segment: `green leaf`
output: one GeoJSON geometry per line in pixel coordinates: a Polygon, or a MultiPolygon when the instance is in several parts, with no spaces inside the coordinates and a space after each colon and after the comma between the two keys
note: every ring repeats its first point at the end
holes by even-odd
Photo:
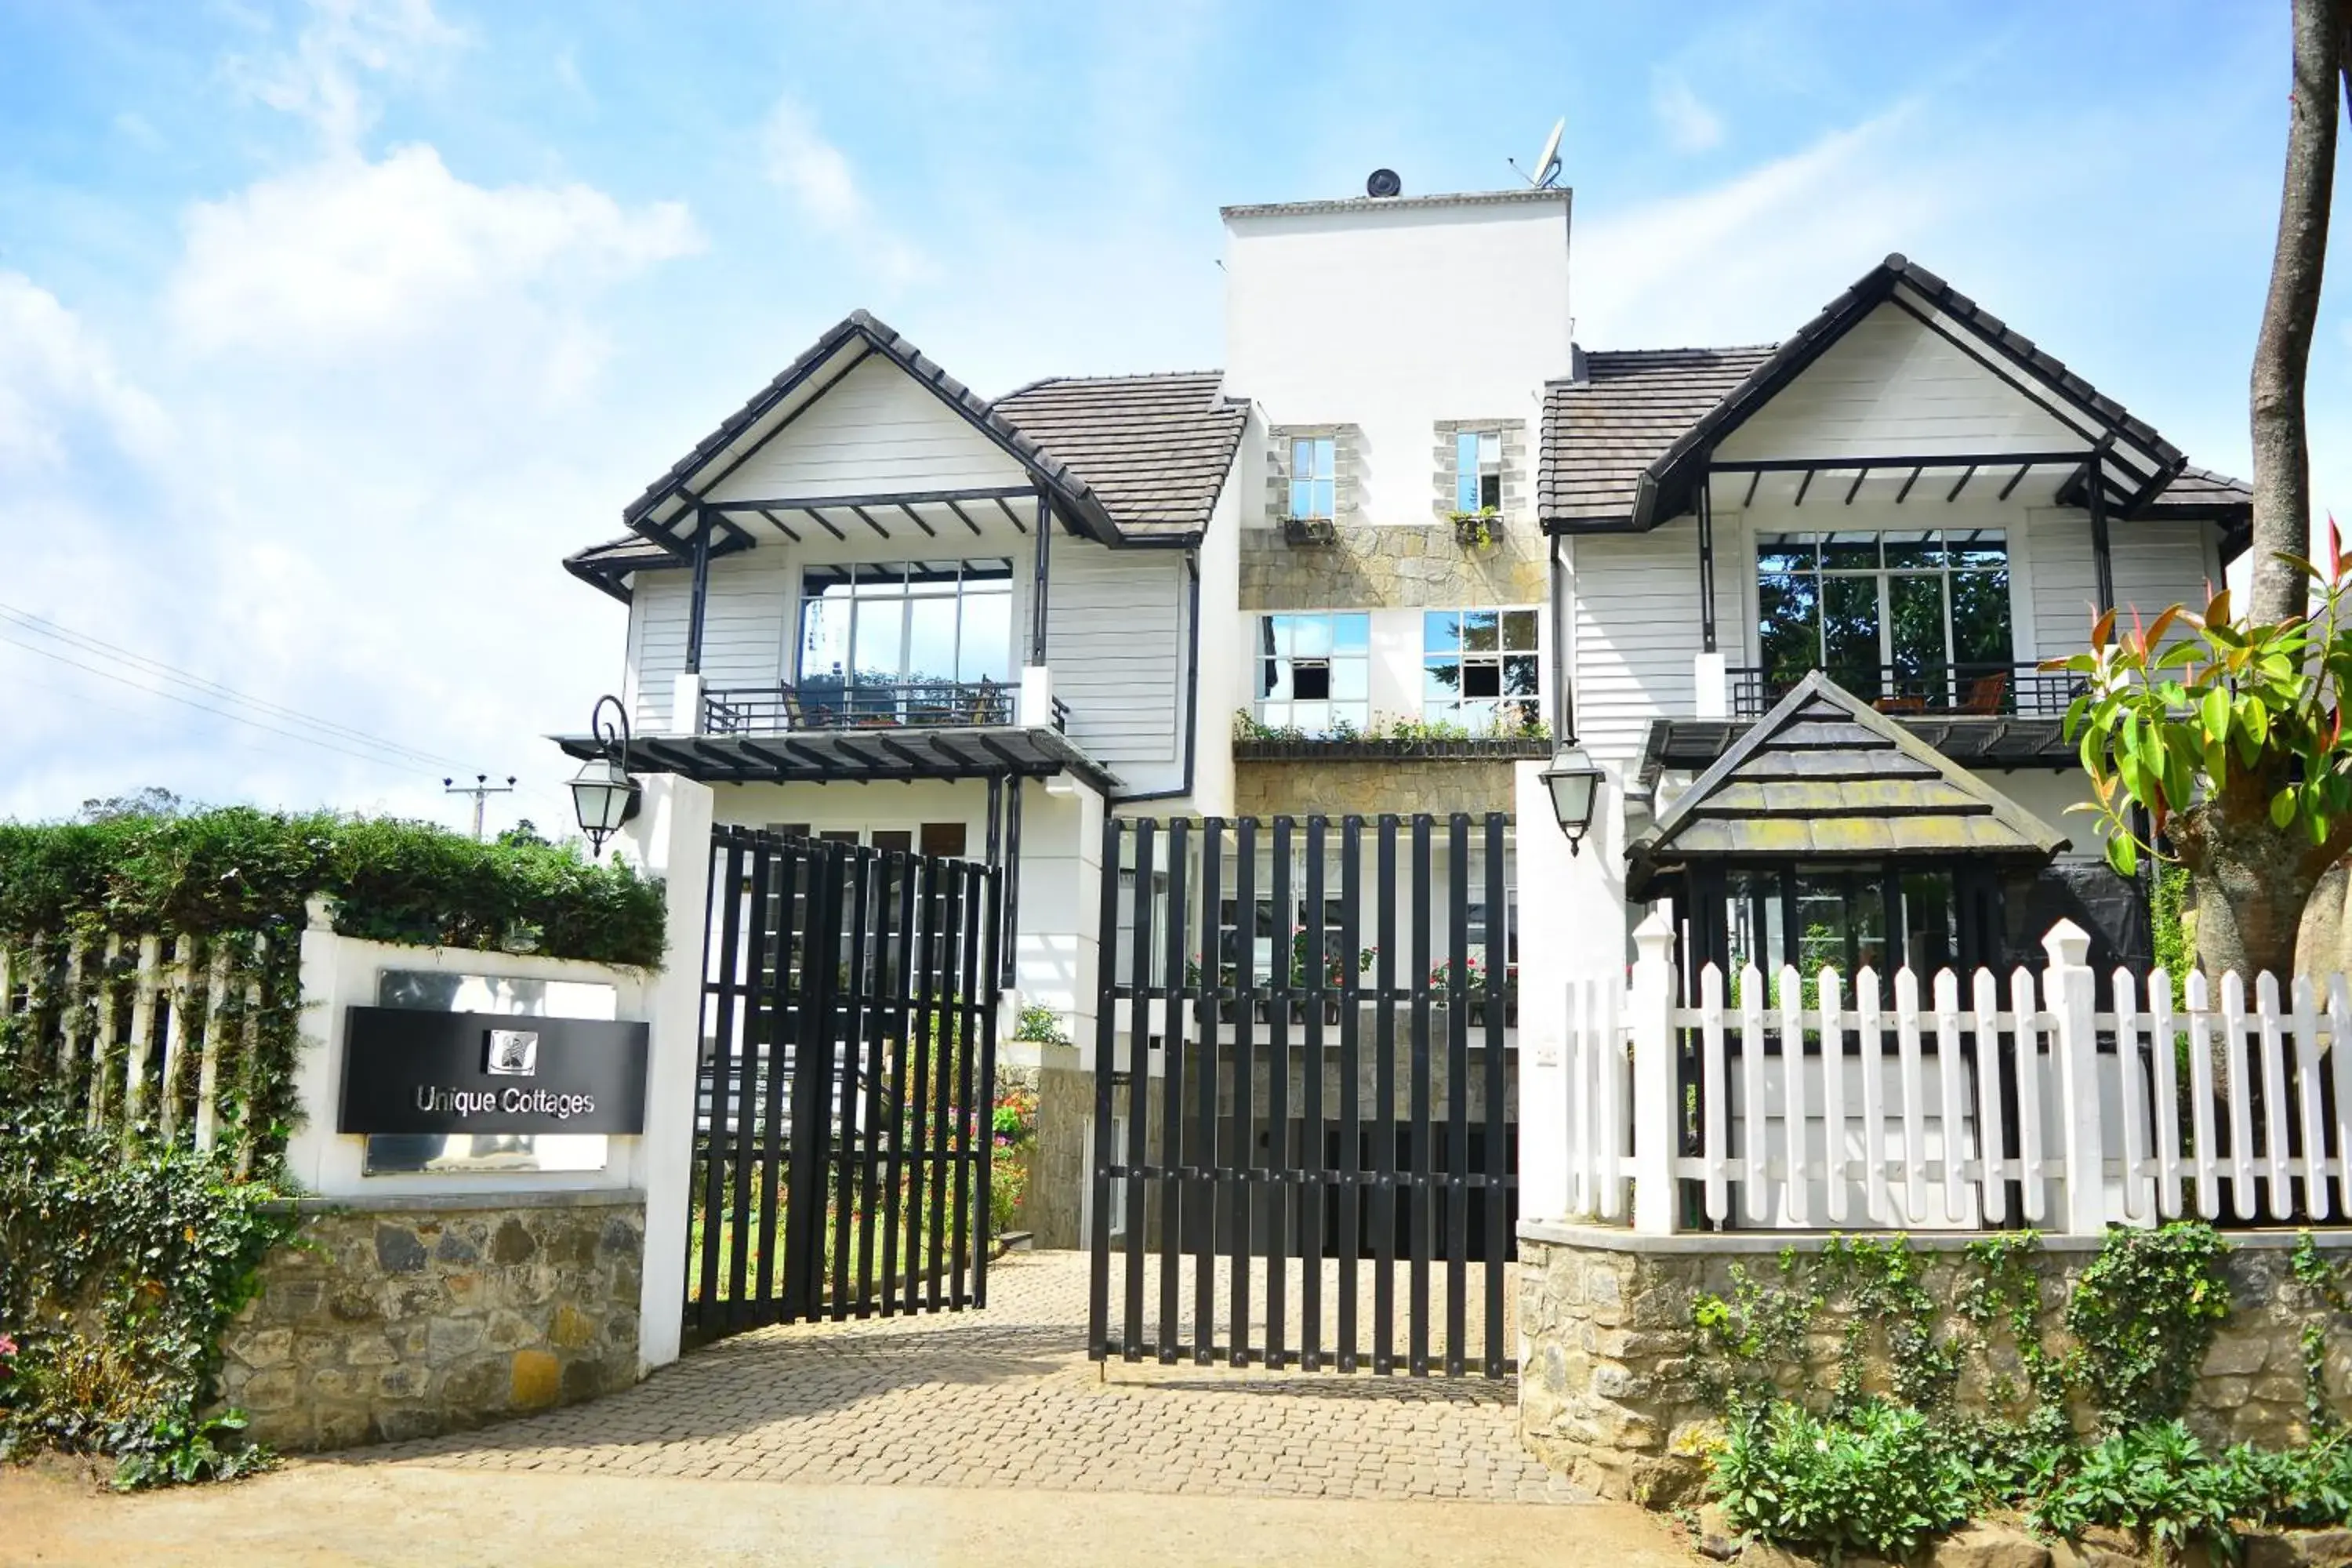
{"type": "Polygon", "coordinates": [[[2275,827],[2284,830],[2291,825],[2297,812],[2296,790],[2292,786],[2279,790],[2272,798],[2269,807],[2270,818],[2275,827]]]}
{"type": "Polygon", "coordinates": [[[2217,688],[2207,692],[2200,705],[2200,715],[2209,744],[2218,746],[2226,743],[2230,726],[2230,707],[2229,695],[2225,689],[2217,688]]]}
{"type": "Polygon", "coordinates": [[[2112,867],[2119,875],[2129,878],[2137,874],[2137,852],[2135,841],[2129,836],[2118,834],[2108,838],[2106,842],[2106,858],[2112,867]]]}

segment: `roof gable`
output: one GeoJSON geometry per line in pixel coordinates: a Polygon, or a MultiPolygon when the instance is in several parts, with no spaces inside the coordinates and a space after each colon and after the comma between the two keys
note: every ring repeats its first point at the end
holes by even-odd
{"type": "Polygon", "coordinates": [[[1864,314],[1784,384],[1770,392],[1715,448],[1717,458],[1737,459],[2079,451],[2086,446],[2084,434],[1967,350],[1890,300],[1864,314]]]}
{"type": "Polygon", "coordinates": [[[869,356],[881,355],[1013,461],[1048,497],[1066,526],[1108,543],[1122,542],[1116,526],[1087,482],[887,326],[860,309],[835,325],[625,510],[625,521],[638,534],[681,551],[706,524],[716,531],[715,546],[746,548],[751,538],[746,529],[701,505],[781,429],[833,390],[869,356]]]}
{"type": "MultiPolygon", "coordinates": [[[[1545,472],[1540,484],[1545,527],[1555,531],[1643,531],[1690,510],[1709,458],[1857,328],[1885,309],[1900,313],[1946,345],[1936,353],[1959,356],[2042,413],[2065,438],[2063,450],[2101,453],[2101,472],[2115,515],[2140,516],[2186,469],[2186,458],[2154,429],[1933,273],[1895,253],[1859,279],[1790,338],[1768,351],[1655,452],[1643,455],[1656,438],[1658,424],[1623,387],[1607,388],[1597,370],[1589,384],[1557,384],[1548,389],[1545,472]],[[1619,443],[1616,424],[1629,419],[1636,439],[1619,443]],[[1634,457],[1643,459],[1629,474],[1622,464],[1634,457]],[[1579,474],[1579,462],[1598,471],[1579,474]]],[[[1675,355],[1719,354],[1718,371],[1750,351],[1669,351],[1675,355]]],[[[1882,457],[1930,455],[1916,448],[1882,457]]]]}
{"type": "Polygon", "coordinates": [[[2063,835],[1816,670],[1809,675],[1734,744],[1660,816],[1653,831],[1628,849],[1640,886],[1659,868],[1697,858],[1770,859],[1952,855],[2043,860],[2068,845],[2063,835]]]}
{"type": "Polygon", "coordinates": [[[888,356],[868,353],[830,381],[788,419],[775,421],[721,479],[709,484],[702,493],[708,500],[745,503],[898,491],[1020,486],[1033,481],[1024,463],[966,415],[888,356]]]}

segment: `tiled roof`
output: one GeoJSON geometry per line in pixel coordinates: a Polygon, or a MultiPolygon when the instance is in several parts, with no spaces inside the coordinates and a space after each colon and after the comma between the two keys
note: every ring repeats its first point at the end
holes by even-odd
{"type": "Polygon", "coordinates": [[[1628,883],[1646,885],[1653,871],[1695,859],[1781,859],[1846,856],[1925,855],[1988,857],[2043,861],[2067,845],[2066,837],[2034,815],[1817,671],[1811,674],[1734,744],[1660,816],[1654,830],[1628,848],[1637,874],[1628,883]]]}
{"type": "Polygon", "coordinates": [[[1222,373],[1211,371],[1129,376],[1055,378],[1034,384],[997,400],[993,411],[1083,478],[1125,538],[1183,537],[1202,532],[1233,462],[1246,418],[1246,403],[1222,396],[1222,373]]]}
{"type": "Polygon", "coordinates": [[[1771,357],[1773,345],[1593,353],[1586,354],[1586,380],[1551,384],[1547,390],[1538,489],[1540,514],[1546,521],[1588,521],[1630,519],[1639,479],[1679,437],[1771,357]]]}
{"type": "Polygon", "coordinates": [[[2248,482],[2205,468],[2191,467],[2176,476],[2152,500],[2149,510],[2158,515],[2192,510],[2201,513],[2231,513],[2251,509],[2252,489],[2248,482]]]}
{"type": "Polygon", "coordinates": [[[623,579],[634,572],[688,566],[688,561],[635,533],[575,552],[563,559],[566,571],[626,604],[631,597],[623,579]]]}

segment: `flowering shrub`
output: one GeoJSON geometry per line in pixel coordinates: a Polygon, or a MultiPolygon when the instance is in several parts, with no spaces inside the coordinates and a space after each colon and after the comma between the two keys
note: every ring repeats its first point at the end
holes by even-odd
{"type": "Polygon", "coordinates": [[[1030,1155],[1036,1143],[1038,1099],[1032,1089],[1013,1086],[1000,1089],[992,1112],[992,1144],[990,1185],[990,1236],[1001,1236],[1013,1228],[1030,1180],[1030,1155]]]}
{"type": "MultiPolygon", "coordinates": [[[[1486,989],[1487,973],[1482,961],[1474,954],[1465,959],[1465,988],[1467,993],[1481,994],[1486,989]]],[[[1432,990],[1444,991],[1450,987],[1452,977],[1452,960],[1438,963],[1430,972],[1429,985],[1432,990]]]]}

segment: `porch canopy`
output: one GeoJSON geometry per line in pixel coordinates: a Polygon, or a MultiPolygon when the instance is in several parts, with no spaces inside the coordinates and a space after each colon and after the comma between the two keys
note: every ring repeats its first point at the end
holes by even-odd
{"type": "MultiPolygon", "coordinates": [[[[843,783],[1037,779],[1069,773],[1105,795],[1120,787],[1119,780],[1056,731],[1045,728],[988,727],[912,730],[885,729],[813,731],[755,736],[705,734],[632,737],[624,764],[631,773],[669,773],[705,783],[843,783]]],[[[568,755],[585,761],[602,751],[593,735],[552,737],[568,755]]]]}
{"type": "Polygon", "coordinates": [[[1976,963],[1994,959],[2005,947],[2005,883],[2041,870],[2068,842],[2056,829],[1816,670],[1742,735],[1628,847],[1628,895],[1637,900],[1678,894],[1690,923],[1693,969],[1702,963],[1832,963],[1850,972],[1860,964],[1976,963]]]}

